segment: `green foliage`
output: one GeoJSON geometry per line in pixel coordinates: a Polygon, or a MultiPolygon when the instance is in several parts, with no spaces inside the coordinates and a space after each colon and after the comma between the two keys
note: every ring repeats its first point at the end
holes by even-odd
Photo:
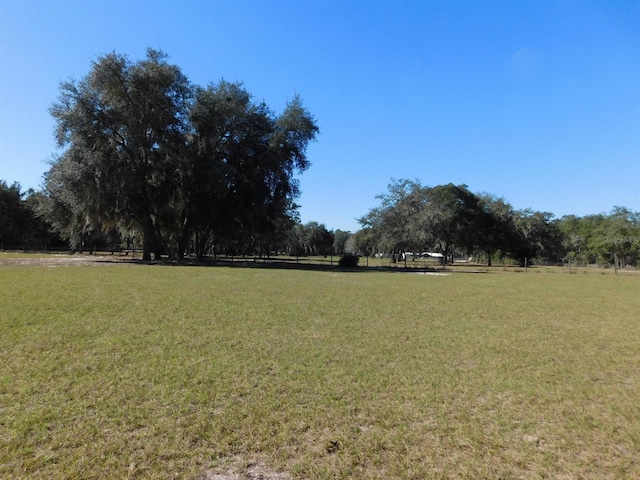
{"type": "Polygon", "coordinates": [[[60,98],[50,111],[57,123],[57,139],[64,152],[53,163],[46,179],[49,215],[55,228],[70,240],[94,231],[136,231],[142,234],[145,260],[167,251],[181,257],[192,240],[199,257],[215,247],[238,253],[267,249],[286,232],[295,213],[295,199],[299,191],[294,175],[309,167],[305,149],[319,129],[297,95],[279,115],[274,115],[264,103],[256,103],[241,85],[222,81],[204,88],[190,84],[177,66],[168,63],[166,54],[149,49],[146,59],[136,62],[115,53],[100,57],[82,81],[62,83],[60,98]]]}
{"type": "Polygon", "coordinates": [[[622,267],[628,265],[637,265],[640,257],[640,214],[623,207],[615,207],[610,214],[589,215],[584,217],[568,216],[562,218],[559,225],[567,254],[567,259],[583,264],[593,264],[598,263],[602,265],[613,264],[617,267],[622,267]]]}
{"type": "Polygon", "coordinates": [[[19,183],[14,183],[9,187],[5,181],[0,180],[0,245],[4,248],[28,248],[32,247],[46,249],[50,244],[59,245],[59,239],[51,235],[46,224],[39,215],[39,205],[42,197],[42,193],[31,190],[22,193],[19,183]]]}
{"type": "Polygon", "coordinates": [[[23,240],[21,233],[24,229],[27,222],[28,213],[23,202],[21,189],[19,184],[14,183],[10,186],[4,181],[0,181],[0,243],[11,245],[19,245],[23,240]]]}
{"type": "Polygon", "coordinates": [[[345,253],[339,260],[339,266],[345,268],[354,268],[358,266],[359,260],[359,256],[355,254],[351,253],[345,253]]]}
{"type": "Polygon", "coordinates": [[[353,251],[350,253],[359,253],[366,257],[371,256],[375,252],[376,248],[376,243],[373,231],[371,228],[364,228],[357,232],[353,236],[353,251]]]}
{"type": "Polygon", "coordinates": [[[450,184],[424,188],[418,181],[401,180],[394,181],[389,186],[389,193],[378,197],[381,201],[381,206],[373,209],[359,221],[367,232],[367,243],[390,252],[435,250],[441,252],[446,260],[455,248],[467,252],[472,251],[476,248],[489,248],[486,243],[492,239],[482,233],[487,229],[489,214],[485,211],[479,198],[468,190],[467,186],[450,184]]]}
{"type": "Polygon", "coordinates": [[[515,224],[515,213],[512,206],[502,198],[497,198],[491,195],[485,194],[479,196],[479,207],[482,209],[480,227],[477,233],[477,240],[476,244],[477,248],[485,253],[488,261],[488,266],[492,265],[492,258],[496,253],[500,253],[498,259],[504,263],[509,253],[514,253],[514,246],[518,246],[518,234],[515,224]]]}
{"type": "Polygon", "coordinates": [[[338,228],[334,233],[334,237],[333,250],[335,254],[340,255],[344,254],[345,250],[345,245],[347,241],[351,235],[351,232],[347,231],[343,231],[338,228]]]}
{"type": "Polygon", "coordinates": [[[422,240],[420,236],[424,233],[418,223],[418,213],[420,209],[420,201],[417,193],[422,187],[418,181],[392,179],[388,187],[388,193],[377,196],[382,205],[373,209],[359,221],[363,227],[370,230],[377,239],[377,242],[382,249],[393,252],[410,249],[422,240]]]}
{"type": "Polygon", "coordinates": [[[431,188],[424,189],[421,213],[422,228],[431,236],[433,244],[443,255],[446,263],[454,246],[465,252],[472,251],[478,244],[478,239],[481,231],[483,211],[478,198],[468,190],[466,185],[455,185],[451,184],[441,185],[431,188]]]}
{"type": "MultiPolygon", "coordinates": [[[[389,193],[379,196],[381,204],[359,220],[363,228],[356,235],[354,242],[360,237],[359,244],[387,253],[434,251],[442,253],[446,259],[453,253],[482,256],[490,263],[497,253],[503,263],[509,258],[521,263],[570,261],[584,264],[597,263],[619,267],[636,266],[640,257],[640,213],[618,206],[608,215],[601,214],[582,217],[568,216],[558,220],[550,212],[540,212],[529,209],[517,211],[503,199],[486,194],[478,195],[470,192],[466,186],[450,184],[424,188],[418,181],[394,180],[389,186],[389,193]]],[[[354,247],[356,252],[366,247],[354,247]]]]}
{"type": "Polygon", "coordinates": [[[332,251],[334,243],[334,234],[328,230],[324,224],[319,224],[313,221],[306,224],[295,223],[290,231],[286,249],[291,255],[300,255],[304,256],[317,255],[324,256],[329,255],[332,251]]]}
{"type": "Polygon", "coordinates": [[[562,241],[562,236],[558,221],[553,218],[553,214],[546,212],[535,212],[529,209],[516,212],[514,219],[515,226],[519,236],[516,240],[516,248],[514,249],[516,257],[524,264],[524,259],[532,260],[536,258],[554,261],[561,259],[564,255],[562,241]]]}

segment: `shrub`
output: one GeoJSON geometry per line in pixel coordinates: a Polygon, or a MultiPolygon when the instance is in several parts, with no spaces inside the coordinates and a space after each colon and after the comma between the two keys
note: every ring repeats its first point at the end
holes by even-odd
{"type": "Polygon", "coordinates": [[[359,258],[357,255],[353,254],[346,253],[340,258],[339,262],[339,266],[345,268],[350,268],[357,267],[358,265],[359,258]]]}

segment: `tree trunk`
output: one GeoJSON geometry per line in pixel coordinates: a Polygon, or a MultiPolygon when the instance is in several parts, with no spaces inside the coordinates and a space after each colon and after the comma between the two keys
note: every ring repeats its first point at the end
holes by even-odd
{"type": "Polygon", "coordinates": [[[195,235],[195,243],[196,257],[198,262],[202,261],[204,252],[202,251],[204,250],[201,244],[201,233],[198,228],[196,228],[195,235]]]}
{"type": "Polygon", "coordinates": [[[157,238],[157,237],[154,230],[154,242],[153,242],[155,246],[154,259],[156,261],[162,260],[161,259],[161,251],[160,247],[159,242],[155,241],[157,238]]]}
{"type": "Polygon", "coordinates": [[[491,249],[487,249],[486,251],[488,258],[487,266],[490,267],[492,266],[492,253],[491,249]]]}
{"type": "Polygon", "coordinates": [[[143,230],[143,261],[151,261],[151,255],[152,251],[156,253],[156,260],[157,258],[157,248],[155,238],[155,231],[152,220],[150,215],[146,215],[145,218],[143,230]]]}
{"type": "Polygon", "coordinates": [[[178,249],[177,256],[180,260],[184,259],[188,244],[189,238],[189,228],[185,221],[185,225],[178,242],[178,249]]]}

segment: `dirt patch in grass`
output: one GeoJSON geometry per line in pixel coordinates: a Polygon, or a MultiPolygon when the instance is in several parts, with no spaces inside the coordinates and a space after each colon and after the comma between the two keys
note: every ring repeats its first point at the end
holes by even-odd
{"type": "Polygon", "coordinates": [[[61,255],[54,254],[50,255],[42,256],[37,255],[31,256],[27,255],[18,257],[12,256],[5,257],[0,254],[0,266],[41,266],[50,267],[73,266],[103,266],[117,264],[132,264],[132,260],[128,257],[92,255],[61,255]]]}
{"type": "Polygon", "coordinates": [[[242,459],[233,459],[231,467],[221,473],[213,471],[207,471],[202,474],[198,480],[293,480],[292,476],[286,473],[281,472],[277,472],[263,463],[259,462],[249,463],[242,461],[242,459]],[[243,469],[242,465],[246,465],[243,469]]]}

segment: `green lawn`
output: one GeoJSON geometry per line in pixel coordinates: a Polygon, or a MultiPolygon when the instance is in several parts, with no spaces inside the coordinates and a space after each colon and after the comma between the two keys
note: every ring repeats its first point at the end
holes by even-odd
{"type": "Polygon", "coordinates": [[[0,478],[199,478],[206,472],[224,472],[257,461],[294,478],[424,479],[429,478],[639,478],[640,470],[640,276],[576,275],[545,273],[459,273],[443,276],[379,272],[314,271],[289,269],[124,265],[100,266],[0,266],[0,478]]]}

